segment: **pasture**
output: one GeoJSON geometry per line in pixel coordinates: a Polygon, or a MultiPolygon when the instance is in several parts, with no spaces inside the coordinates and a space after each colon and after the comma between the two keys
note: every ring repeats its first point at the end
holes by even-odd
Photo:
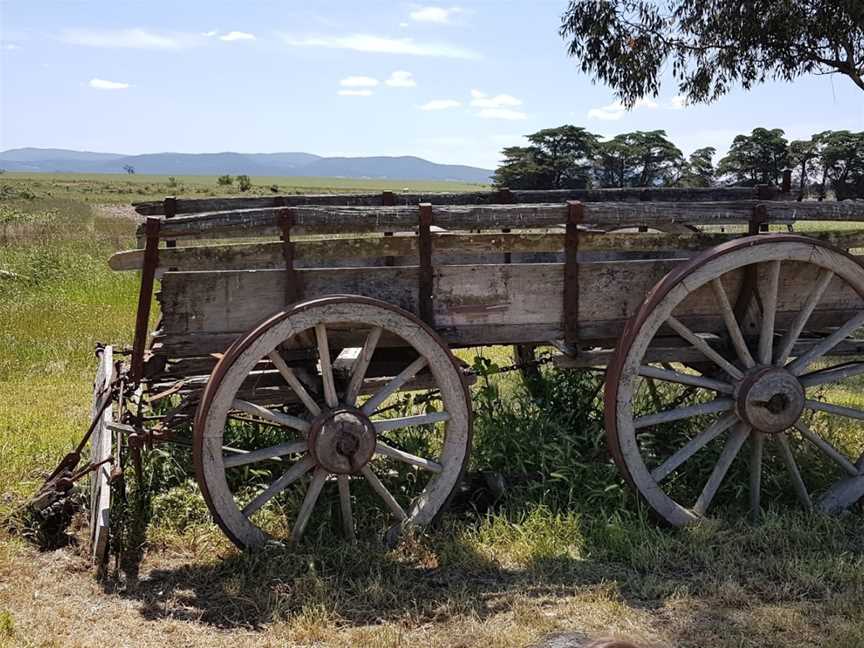
{"type": "MultiPolygon", "coordinates": [[[[725,648],[769,645],[858,647],[864,643],[864,519],[859,508],[841,518],[799,512],[779,483],[779,504],[755,527],[733,510],[718,510],[717,519],[682,531],[660,527],[630,494],[608,458],[603,437],[598,375],[544,370],[540,393],[528,394],[514,373],[482,377],[473,386],[476,417],[472,471],[535,473],[541,477],[512,487],[499,502],[462,501],[436,530],[406,539],[392,551],[371,540],[347,546],[336,536],[251,554],[239,554],[213,524],[180,455],[162,447],[148,461],[156,491],[146,532],[129,551],[137,557],[112,565],[105,579],[96,580],[80,544],[42,553],[15,534],[0,530],[0,646],[294,646],[527,646],[558,632],[629,637],[646,645],[725,648]]],[[[120,204],[165,196],[225,194],[214,178],[131,176],[6,174],[0,180],[0,287],[0,518],[12,512],[87,428],[96,341],[129,344],[134,326],[137,276],[109,271],[105,260],[113,251],[133,247],[134,221],[120,204]]],[[[456,189],[452,184],[293,178],[253,178],[253,193],[270,193],[269,184],[290,192],[456,189]]],[[[509,349],[495,348],[476,363],[473,349],[459,354],[480,368],[510,364],[509,349]]],[[[864,405],[860,392],[848,399],[864,405]]]]}

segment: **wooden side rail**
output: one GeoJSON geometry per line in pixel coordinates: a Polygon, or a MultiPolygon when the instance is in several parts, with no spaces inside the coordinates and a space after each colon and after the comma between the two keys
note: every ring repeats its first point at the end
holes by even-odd
{"type": "MultiPolygon", "coordinates": [[[[757,208],[764,216],[763,223],[792,223],[803,220],[828,221],[864,221],[864,201],[820,202],[777,201],[766,202],[748,200],[740,201],[685,203],[681,202],[605,203],[584,203],[584,223],[604,228],[685,224],[700,225],[749,224],[757,208]]],[[[412,232],[417,230],[417,205],[405,207],[291,207],[294,218],[292,233],[299,236],[331,233],[412,232]]],[[[568,204],[506,204],[485,206],[432,205],[432,225],[448,230],[487,230],[544,228],[560,226],[567,222],[568,204]]],[[[262,237],[279,235],[282,207],[207,213],[191,216],[179,216],[162,223],[162,234],[165,238],[188,239],[262,237]]]]}
{"type": "MultiPolygon", "coordinates": [[[[755,199],[772,200],[780,195],[776,187],[764,185],[760,187],[672,188],[574,189],[550,190],[511,190],[507,189],[465,192],[398,193],[387,191],[380,193],[221,197],[197,199],[176,199],[173,205],[175,215],[183,214],[246,209],[255,209],[288,206],[363,206],[416,205],[424,201],[435,205],[480,205],[506,202],[521,203],[565,202],[572,199],[587,202],[612,202],[635,201],[688,202],[755,199]],[[501,199],[503,192],[507,192],[507,201],[501,199]]],[[[132,203],[140,215],[166,215],[164,201],[132,203]]]]}

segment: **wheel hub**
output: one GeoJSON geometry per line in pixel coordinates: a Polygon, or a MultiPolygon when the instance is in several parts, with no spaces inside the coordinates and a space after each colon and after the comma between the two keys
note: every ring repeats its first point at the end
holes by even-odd
{"type": "Polygon", "coordinates": [[[376,445],[376,436],[373,424],[359,409],[348,407],[341,407],[321,413],[312,423],[308,438],[309,451],[317,464],[332,473],[341,474],[351,474],[359,472],[369,461],[374,453],[376,445]]]}
{"type": "Polygon", "coordinates": [[[740,417],[756,429],[765,433],[778,433],[792,426],[800,417],[804,408],[804,390],[797,377],[785,369],[776,367],[759,367],[754,369],[744,377],[737,390],[737,411],[740,417]]]}

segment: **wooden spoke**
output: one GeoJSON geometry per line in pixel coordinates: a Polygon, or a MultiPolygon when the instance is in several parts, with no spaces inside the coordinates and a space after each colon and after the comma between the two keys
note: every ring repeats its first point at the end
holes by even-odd
{"type": "Polygon", "coordinates": [[[803,507],[809,510],[813,506],[808,492],[799,471],[792,451],[786,433],[782,433],[775,436],[778,443],[781,457],[788,471],[798,498],[803,507]]]}
{"type": "Polygon", "coordinates": [[[703,517],[707,511],[735,458],[749,435],[750,429],[745,423],[739,423],[730,435],[706,484],[693,507],[693,511],[703,517]]]}
{"type": "Polygon", "coordinates": [[[306,388],[299,379],[292,368],[287,365],[278,350],[273,349],[268,355],[269,358],[291,388],[297,395],[312,415],[317,416],[321,412],[320,408],[316,402],[311,396],[306,388]]]}
{"type": "Polygon", "coordinates": [[[823,402],[810,399],[806,399],[804,403],[805,407],[813,410],[822,411],[839,416],[860,420],[864,420],[864,411],[848,407],[823,402]]]}
{"type": "Polygon", "coordinates": [[[715,277],[711,283],[721,311],[729,335],[738,356],[745,367],[749,368],[755,366],[755,362],[749,349],[746,343],[725,290],[720,279],[715,277]]]}
{"type": "Polygon", "coordinates": [[[442,472],[443,468],[440,464],[434,461],[420,457],[393,447],[379,440],[376,445],[376,453],[425,469],[432,472],[438,473],[442,472]]]}
{"type": "Polygon", "coordinates": [[[381,335],[382,329],[379,325],[371,329],[367,336],[359,356],[356,360],[353,368],[351,378],[345,396],[345,403],[354,407],[365,376],[381,335]]]}
{"type": "Polygon", "coordinates": [[[816,371],[806,374],[800,377],[800,383],[806,388],[837,382],[846,378],[858,375],[864,373],[864,362],[851,362],[845,364],[816,371]]]}
{"type": "Polygon", "coordinates": [[[361,408],[364,414],[368,416],[374,413],[379,406],[390,396],[394,393],[428,364],[427,358],[420,356],[370,398],[361,408]]]}
{"type": "Polygon", "coordinates": [[[655,481],[660,482],[673,472],[706,445],[737,422],[738,418],[735,412],[724,416],[716,421],[689,441],[677,451],[651,472],[651,476],[655,481]]]}
{"type": "Polygon", "coordinates": [[[353,540],[355,536],[351,497],[350,492],[350,478],[348,475],[340,474],[337,479],[343,528],[343,533],[347,539],[353,540]]]}
{"type": "Polygon", "coordinates": [[[794,426],[804,437],[818,448],[827,456],[842,467],[848,473],[853,476],[859,476],[859,469],[845,456],[832,445],[808,427],[803,421],[799,420],[794,426]]]}
{"type": "Polygon", "coordinates": [[[768,262],[768,284],[767,291],[762,300],[762,316],[759,340],[759,359],[761,364],[770,364],[773,357],[773,348],[775,321],[778,296],[779,278],[781,263],[780,259],[768,262]]]}
{"type": "Polygon", "coordinates": [[[325,401],[328,407],[332,408],[337,406],[338,402],[330,355],[329,344],[325,326],[322,322],[315,325],[315,331],[319,354],[319,359],[321,370],[325,401]]]}
{"type": "Polygon", "coordinates": [[[832,271],[822,268],[819,272],[814,286],[790,328],[784,335],[780,343],[776,364],[782,366],[787,362],[798,339],[808,320],[834,275],[832,271]]]}
{"type": "Polygon", "coordinates": [[[734,400],[727,398],[718,398],[706,403],[702,403],[639,417],[634,420],[634,427],[637,429],[650,426],[712,413],[730,410],[734,407],[734,400]]]}
{"type": "Polygon", "coordinates": [[[741,378],[743,373],[725,359],[704,340],[675,318],[670,316],[666,322],[676,333],[687,341],[707,358],[711,360],[732,377],[737,380],[741,378]]]}
{"type": "Polygon", "coordinates": [[[389,419],[382,419],[373,421],[374,429],[379,433],[400,428],[430,424],[449,420],[450,416],[447,412],[432,412],[422,415],[410,416],[406,417],[389,419]]]}
{"type": "Polygon", "coordinates": [[[246,517],[250,517],[264,506],[271,499],[278,494],[312,468],[315,464],[314,460],[308,456],[295,464],[265,490],[257,496],[248,504],[243,508],[242,512],[246,517]]]}
{"type": "Polygon", "coordinates": [[[300,508],[292,532],[292,540],[295,544],[300,541],[313,511],[328,474],[324,468],[319,467],[315,471],[309,484],[308,489],[300,508]]]}
{"type": "Polygon", "coordinates": [[[703,388],[723,393],[732,393],[733,389],[732,385],[721,381],[708,378],[702,376],[686,374],[670,369],[662,369],[646,365],[639,368],[639,375],[645,377],[670,382],[703,388]]]}
{"type": "Polygon", "coordinates": [[[244,412],[280,426],[288,427],[307,434],[310,427],[309,422],[303,419],[266,408],[260,405],[247,401],[239,399],[234,399],[232,403],[233,408],[244,412]]]}
{"type": "Polygon", "coordinates": [[[223,459],[223,463],[226,468],[236,467],[271,459],[278,459],[286,455],[295,454],[305,451],[307,447],[306,441],[295,441],[251,451],[235,450],[223,459]]]}
{"type": "Polygon", "coordinates": [[[401,521],[407,519],[407,515],[399,504],[367,464],[362,468],[361,472],[373,489],[382,499],[395,517],[401,521]]]}
{"type": "Polygon", "coordinates": [[[787,365],[787,369],[796,375],[802,375],[808,366],[831,350],[852,332],[864,323],[864,309],[849,320],[833,333],[791,363],[787,365]]]}
{"type": "Polygon", "coordinates": [[[751,519],[754,523],[758,521],[761,511],[761,484],[764,448],[764,442],[765,438],[763,433],[753,430],[750,437],[751,441],[750,470],[749,468],[750,482],[749,487],[751,519]]]}

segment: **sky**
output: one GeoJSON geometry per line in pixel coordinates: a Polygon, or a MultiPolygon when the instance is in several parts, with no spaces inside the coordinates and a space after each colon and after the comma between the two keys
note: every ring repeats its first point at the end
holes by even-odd
{"type": "Polygon", "coordinates": [[[507,0],[429,4],[375,1],[155,0],[140,1],[0,0],[0,150],[32,146],[133,154],[159,152],[258,152],[303,151],[327,156],[416,155],[437,162],[496,167],[502,147],[524,143],[524,134],[569,122],[605,137],[632,130],[663,129],[685,154],[706,145],[724,152],[735,135],[759,126],[782,128],[791,140],[829,129],[864,130],[864,93],[840,75],[802,77],[792,83],[770,83],[749,91],[737,89],[711,105],[684,105],[670,76],[658,96],[644,101],[631,111],[624,111],[608,87],[593,83],[568,56],[558,30],[566,0],[507,0]]]}

